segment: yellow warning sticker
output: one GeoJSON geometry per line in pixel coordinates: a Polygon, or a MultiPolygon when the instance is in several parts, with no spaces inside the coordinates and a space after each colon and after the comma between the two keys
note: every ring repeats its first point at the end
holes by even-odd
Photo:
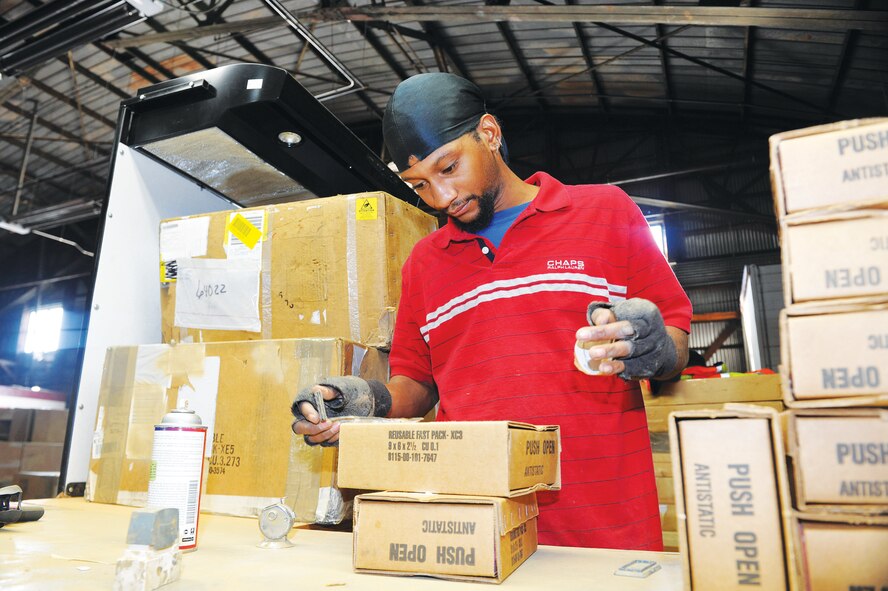
{"type": "Polygon", "coordinates": [[[365,197],[356,199],[356,220],[375,220],[378,216],[378,209],[377,202],[378,198],[374,197],[365,197]]]}
{"type": "Polygon", "coordinates": [[[160,279],[162,284],[167,284],[176,282],[177,276],[177,261],[161,261],[160,266],[160,279]]]}
{"type": "MultiPolygon", "coordinates": [[[[262,231],[258,228],[248,219],[239,213],[231,216],[227,229],[233,236],[250,249],[253,249],[262,237],[262,231]]],[[[260,220],[260,225],[263,225],[260,220]]]]}

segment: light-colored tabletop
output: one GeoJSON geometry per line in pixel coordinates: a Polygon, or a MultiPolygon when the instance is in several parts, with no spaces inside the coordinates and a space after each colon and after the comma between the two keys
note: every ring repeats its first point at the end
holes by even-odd
{"type": "MultiPolygon", "coordinates": [[[[484,584],[447,581],[428,577],[403,577],[355,573],[352,568],[352,534],[297,527],[289,536],[295,547],[283,549],[263,549],[256,546],[262,539],[256,519],[201,514],[198,550],[184,554],[182,579],[161,588],[165,591],[242,589],[299,591],[340,589],[356,591],[373,590],[439,590],[482,589],[484,584]]],[[[45,514],[40,521],[0,527],[0,587],[3,591],[110,590],[113,586],[116,562],[123,552],[132,507],[87,503],[82,499],[62,498],[28,502],[45,506],[45,514]]],[[[501,584],[503,589],[518,590],[680,590],[682,586],[679,554],[588,549],[543,546],[501,584]],[[636,558],[653,559],[663,568],[644,580],[612,575],[618,567],[636,558]]]]}

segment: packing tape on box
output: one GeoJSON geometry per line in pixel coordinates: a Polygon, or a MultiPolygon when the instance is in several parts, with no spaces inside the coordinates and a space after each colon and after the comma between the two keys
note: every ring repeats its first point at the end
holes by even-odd
{"type": "Polygon", "coordinates": [[[106,353],[105,366],[99,391],[115,391],[121,393],[115,399],[115,405],[99,406],[93,441],[89,482],[91,494],[88,500],[107,503],[116,503],[125,457],[125,443],[126,431],[106,428],[108,426],[128,423],[133,392],[130,386],[134,379],[136,364],[136,352],[132,349],[109,348],[106,353]],[[97,471],[92,468],[100,461],[103,466],[101,481],[97,477],[97,471]]]}
{"type": "Polygon", "coordinates": [[[260,280],[260,311],[262,339],[269,339],[273,338],[272,333],[273,324],[272,307],[272,279],[271,275],[272,263],[272,248],[274,241],[265,239],[271,235],[271,230],[272,221],[274,217],[270,208],[264,219],[265,227],[265,231],[263,236],[264,246],[261,257],[260,280]]]}
{"type": "Polygon", "coordinates": [[[346,218],[347,222],[346,251],[346,262],[349,320],[350,338],[355,341],[361,342],[360,311],[358,297],[358,283],[357,221],[357,195],[353,194],[347,197],[347,211],[346,218]]]}

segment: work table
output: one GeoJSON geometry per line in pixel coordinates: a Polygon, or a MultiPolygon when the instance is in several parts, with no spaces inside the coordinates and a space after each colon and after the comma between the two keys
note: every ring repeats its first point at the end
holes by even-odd
{"type": "MultiPolygon", "coordinates": [[[[402,577],[354,573],[352,567],[352,534],[299,526],[290,533],[294,547],[283,549],[263,549],[256,546],[262,539],[256,519],[201,514],[197,551],[183,554],[184,573],[179,581],[161,588],[165,591],[247,589],[326,590],[340,588],[358,591],[381,589],[395,591],[480,589],[479,584],[448,581],[426,577],[402,577]]],[[[59,498],[26,502],[44,506],[45,514],[39,521],[0,527],[0,587],[5,591],[94,591],[113,588],[116,561],[124,551],[129,518],[134,508],[86,502],[81,498],[59,498]]],[[[598,589],[633,590],[679,590],[683,587],[679,554],[540,546],[537,552],[503,583],[501,587],[512,590],[533,590],[557,588],[561,591],[598,589]],[[612,573],[620,566],[636,558],[656,560],[663,568],[645,579],[616,576],[612,573]]]]}

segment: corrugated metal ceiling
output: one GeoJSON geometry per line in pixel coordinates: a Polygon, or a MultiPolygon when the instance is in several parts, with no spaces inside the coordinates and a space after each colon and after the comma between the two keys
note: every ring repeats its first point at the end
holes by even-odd
{"type": "MultiPolygon", "coordinates": [[[[638,117],[669,117],[679,122],[716,117],[733,124],[723,132],[729,138],[744,130],[762,137],[774,131],[837,119],[885,114],[888,77],[888,4],[855,0],[824,2],[748,0],[713,9],[707,5],[732,3],[681,1],[629,2],[566,1],[568,5],[519,0],[484,3],[465,1],[313,2],[295,0],[282,3],[364,84],[365,90],[328,101],[326,106],[350,127],[374,133],[390,92],[402,78],[418,72],[445,69],[466,75],[482,87],[492,106],[511,122],[528,121],[522,133],[544,137],[549,116],[599,116],[618,122],[638,117]]],[[[106,40],[88,44],[0,82],[0,218],[10,219],[69,202],[101,202],[119,102],[146,85],[208,68],[240,61],[268,63],[287,69],[315,95],[341,85],[325,64],[260,0],[163,0],[164,11],[106,40]],[[30,118],[34,113],[33,142],[25,160],[30,118]],[[11,213],[17,192],[21,197],[16,216],[11,213]]],[[[0,0],[0,24],[13,21],[48,3],[35,0],[0,0]]],[[[632,171],[639,175],[649,172],[653,158],[641,158],[632,171]]],[[[572,134],[595,133],[580,126],[572,134]]]]}

